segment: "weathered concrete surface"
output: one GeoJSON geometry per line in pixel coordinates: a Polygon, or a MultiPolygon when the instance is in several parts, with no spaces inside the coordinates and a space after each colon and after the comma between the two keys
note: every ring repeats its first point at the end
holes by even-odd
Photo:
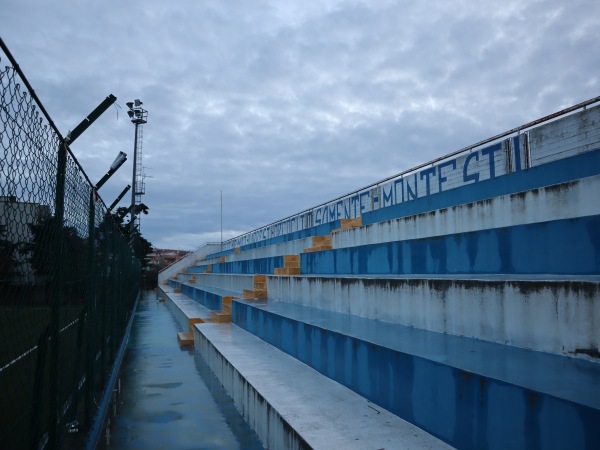
{"type": "Polygon", "coordinates": [[[530,449],[533,442],[540,442],[540,448],[555,449],[600,445],[600,429],[592,425],[600,420],[600,364],[461,337],[426,331],[395,324],[269,300],[267,304],[253,305],[238,300],[232,303],[232,321],[237,325],[388,410],[459,448],[470,449],[530,449]]]}
{"type": "MultiPolygon", "coordinates": [[[[333,235],[333,247],[338,248],[433,237],[527,224],[596,215],[600,214],[600,202],[597,198],[600,176],[593,176],[570,182],[512,194],[423,213],[407,217],[379,222],[363,227],[338,232],[333,235]]],[[[577,236],[564,236],[565,239],[573,239],[577,236]]]]}
{"type": "Polygon", "coordinates": [[[188,331],[189,323],[190,319],[201,319],[205,321],[211,318],[211,310],[203,306],[181,293],[174,293],[170,288],[163,287],[161,290],[162,296],[166,299],[165,303],[170,310],[173,316],[178,323],[181,330],[188,331]]]}
{"type": "Polygon", "coordinates": [[[187,267],[194,264],[196,260],[202,259],[207,255],[219,250],[221,244],[207,243],[187,255],[170,266],[161,271],[158,276],[158,282],[163,283],[167,280],[183,270],[187,267]]]}
{"type": "Polygon", "coordinates": [[[420,277],[416,275],[411,277],[287,277],[268,277],[269,298],[292,303],[415,327],[420,329],[469,337],[562,355],[585,357],[600,350],[600,277],[581,277],[575,282],[573,276],[559,277],[529,276],[506,276],[420,277]]]}
{"type": "Polygon", "coordinates": [[[254,336],[231,324],[197,324],[195,328],[195,345],[231,396],[246,419],[269,449],[311,448],[318,449],[426,449],[451,447],[380,407],[376,407],[360,396],[254,336]]]}
{"type": "MultiPolygon", "coordinates": [[[[245,275],[241,274],[208,274],[198,273],[196,276],[196,281],[195,285],[200,288],[205,287],[209,288],[214,287],[225,289],[232,291],[241,292],[245,289],[252,289],[254,281],[253,274],[249,274],[245,275]]],[[[184,280],[188,281],[185,277],[184,280]]]]}
{"type": "Polygon", "coordinates": [[[196,360],[193,350],[180,349],[175,335],[179,328],[170,313],[165,303],[159,302],[152,294],[139,303],[122,369],[123,381],[123,406],[116,418],[111,429],[111,442],[107,449],[153,449],[162,448],[175,449],[208,448],[216,450],[245,449],[259,449],[263,448],[257,437],[241,417],[208,368],[196,360]]]}

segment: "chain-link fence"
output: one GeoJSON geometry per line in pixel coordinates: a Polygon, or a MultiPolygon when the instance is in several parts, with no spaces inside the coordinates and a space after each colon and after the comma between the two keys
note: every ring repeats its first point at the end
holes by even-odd
{"type": "Polygon", "coordinates": [[[140,267],[103,202],[96,195],[91,183],[2,42],[0,57],[0,392],[0,448],[79,448],[97,412],[97,407],[111,367],[122,340],[140,288],[140,267]]]}

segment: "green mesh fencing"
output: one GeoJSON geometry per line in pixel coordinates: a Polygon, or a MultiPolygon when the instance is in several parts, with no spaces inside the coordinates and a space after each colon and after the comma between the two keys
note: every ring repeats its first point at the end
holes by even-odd
{"type": "Polygon", "coordinates": [[[140,290],[140,267],[102,200],[97,197],[89,180],[27,82],[4,48],[0,55],[0,439],[1,449],[40,448],[80,448],[97,410],[97,406],[140,290]]]}

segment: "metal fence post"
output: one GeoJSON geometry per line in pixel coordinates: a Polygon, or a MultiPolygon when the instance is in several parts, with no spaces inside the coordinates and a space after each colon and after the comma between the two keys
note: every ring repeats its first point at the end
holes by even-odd
{"type": "Polygon", "coordinates": [[[56,240],[53,253],[51,288],[51,311],[49,329],[50,329],[51,351],[50,356],[49,415],[48,434],[49,432],[48,449],[57,449],[59,424],[58,417],[58,398],[60,390],[58,376],[59,342],[60,338],[59,334],[60,306],[62,294],[62,270],[64,234],[64,205],[67,152],[67,144],[61,140],[59,144],[56,177],[55,210],[55,234],[56,240]]]}
{"type": "Polygon", "coordinates": [[[86,374],[83,427],[85,430],[89,429],[91,421],[91,411],[92,399],[95,383],[94,370],[94,366],[96,351],[96,330],[97,326],[96,315],[97,310],[96,299],[96,252],[95,219],[95,192],[93,188],[91,189],[89,202],[88,247],[89,252],[88,257],[90,268],[90,272],[88,282],[88,293],[86,301],[86,308],[88,311],[88,332],[86,338],[86,349],[85,372],[86,374]]]}
{"type": "Polygon", "coordinates": [[[47,346],[49,338],[49,326],[47,326],[40,336],[38,342],[37,351],[38,351],[36,364],[34,385],[32,403],[31,428],[30,435],[30,448],[34,450],[39,447],[40,431],[41,402],[43,393],[43,385],[46,362],[47,346]]]}

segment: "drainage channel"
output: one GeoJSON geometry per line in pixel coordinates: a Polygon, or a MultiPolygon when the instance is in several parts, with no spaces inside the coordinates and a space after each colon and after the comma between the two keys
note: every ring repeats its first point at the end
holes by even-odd
{"type": "Polygon", "coordinates": [[[180,329],[165,304],[159,302],[155,292],[145,292],[138,305],[117,388],[120,392],[115,403],[115,412],[108,413],[110,422],[105,430],[98,448],[109,449],[264,449],[256,435],[239,413],[228,395],[202,359],[191,347],[179,348],[176,335],[180,329]]]}

